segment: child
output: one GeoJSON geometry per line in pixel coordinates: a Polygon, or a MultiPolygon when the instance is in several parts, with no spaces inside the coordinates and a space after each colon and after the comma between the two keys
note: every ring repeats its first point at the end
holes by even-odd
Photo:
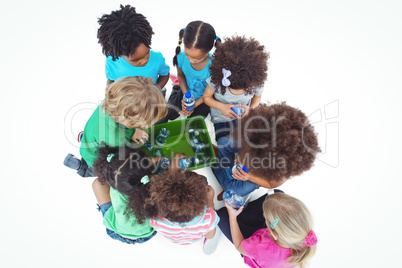
{"type": "Polygon", "coordinates": [[[211,51],[214,45],[216,47],[220,40],[216,35],[214,28],[209,24],[201,21],[192,21],[185,28],[180,30],[179,35],[179,40],[173,60],[173,65],[177,67],[177,75],[179,85],[174,85],[173,90],[169,99],[168,103],[172,106],[169,110],[168,115],[164,121],[176,119],[179,115],[179,110],[181,115],[194,116],[202,115],[204,118],[210,113],[210,108],[204,103],[203,96],[207,84],[206,79],[210,76],[209,69],[212,57],[211,51]],[[186,111],[185,107],[182,102],[184,94],[189,91],[195,97],[195,111],[186,111]],[[183,41],[185,49],[181,52],[181,45],[183,41]]]}
{"type": "Polygon", "coordinates": [[[235,36],[230,38],[226,38],[224,42],[219,45],[215,51],[214,58],[210,68],[211,77],[207,80],[208,84],[203,95],[205,104],[211,107],[211,115],[214,125],[217,142],[222,137],[231,133],[236,119],[241,117],[230,108],[241,106],[245,111],[245,116],[248,112],[249,108],[256,108],[261,101],[262,87],[267,77],[267,61],[270,55],[264,50],[264,46],[259,44],[259,42],[252,38],[247,39],[246,37],[235,36]]]}
{"type": "Polygon", "coordinates": [[[306,206],[299,200],[283,193],[275,193],[268,196],[261,206],[263,210],[263,215],[257,216],[247,212],[249,206],[247,206],[244,212],[248,218],[252,217],[257,222],[262,220],[266,223],[263,229],[255,229],[252,235],[243,236],[243,225],[239,227],[237,217],[242,215],[243,207],[237,210],[225,203],[226,208],[219,210],[219,215],[223,214],[222,211],[227,213],[228,217],[224,217],[219,224],[223,232],[232,242],[236,248],[243,256],[245,263],[251,267],[267,267],[274,268],[297,267],[304,268],[316,250],[317,238],[312,228],[312,218],[310,213],[306,206]]]}
{"type": "MultiPolygon", "coordinates": [[[[240,195],[245,196],[261,186],[267,188],[275,188],[281,185],[293,176],[297,176],[311,168],[320,149],[318,145],[318,139],[313,127],[309,122],[307,117],[302,111],[282,103],[269,106],[264,104],[254,109],[250,109],[248,114],[240,120],[232,138],[226,137],[221,138],[218,142],[220,163],[212,168],[217,179],[224,190],[231,189],[240,195]],[[248,168],[248,172],[238,169],[232,173],[232,167],[238,154],[236,162],[248,168]]],[[[221,199],[220,193],[217,200],[221,199]]]]}
{"type": "Polygon", "coordinates": [[[182,245],[190,244],[204,239],[204,253],[211,254],[215,250],[217,243],[217,238],[216,229],[219,219],[213,207],[213,203],[214,191],[212,187],[207,185],[205,177],[194,172],[182,169],[175,169],[173,168],[164,174],[150,177],[149,184],[149,197],[145,199],[144,206],[144,213],[150,220],[151,226],[160,233],[174,243],[182,245]]]}
{"type": "Polygon", "coordinates": [[[138,76],[151,77],[156,84],[162,89],[168,81],[170,68],[166,63],[164,58],[160,52],[156,52],[150,49],[152,36],[154,33],[149,23],[143,15],[136,12],[135,8],[128,5],[124,6],[120,4],[120,10],[114,11],[99,18],[98,22],[101,26],[98,30],[97,36],[102,47],[103,54],[107,57],[106,62],[106,75],[109,83],[115,81],[119,78],[129,76],[138,76]]]}
{"type": "Polygon", "coordinates": [[[70,168],[76,168],[78,174],[84,177],[93,177],[92,168],[93,164],[97,157],[96,152],[102,143],[112,146],[117,146],[130,145],[133,140],[136,144],[140,142],[144,143],[143,139],[148,140],[148,135],[140,128],[147,128],[166,115],[167,111],[166,103],[160,91],[159,87],[154,84],[151,78],[137,76],[121,78],[107,87],[104,101],[98,107],[94,112],[86,124],[81,142],[80,152],[82,157],[81,161],[77,159],[73,159],[70,153],[66,158],[65,163],[68,162],[70,168]],[[77,164],[72,160],[76,160],[77,164]]]}
{"type": "Polygon", "coordinates": [[[94,171],[99,177],[93,181],[93,189],[98,202],[98,206],[104,217],[103,222],[106,228],[107,234],[114,239],[130,244],[141,243],[145,242],[152,238],[156,233],[150,225],[148,220],[136,218],[133,214],[129,214],[130,210],[130,200],[142,191],[138,189],[145,186],[141,182],[141,178],[152,173],[152,166],[159,158],[149,159],[144,152],[127,146],[119,147],[105,147],[99,148],[98,153],[98,157],[94,163],[94,171]]]}

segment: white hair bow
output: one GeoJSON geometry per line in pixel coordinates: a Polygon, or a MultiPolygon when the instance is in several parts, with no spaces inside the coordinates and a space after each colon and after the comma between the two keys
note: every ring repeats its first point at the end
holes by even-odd
{"type": "Polygon", "coordinates": [[[222,68],[223,77],[222,81],[222,85],[228,87],[231,83],[229,79],[227,78],[231,75],[231,71],[224,68],[222,68]]]}

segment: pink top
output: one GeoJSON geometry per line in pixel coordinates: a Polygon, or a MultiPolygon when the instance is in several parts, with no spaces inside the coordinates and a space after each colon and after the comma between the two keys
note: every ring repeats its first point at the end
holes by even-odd
{"type": "Polygon", "coordinates": [[[291,250],[287,248],[283,248],[277,245],[275,242],[270,236],[268,229],[260,229],[254,233],[251,237],[242,241],[241,246],[243,250],[247,256],[244,256],[244,262],[251,267],[256,268],[290,268],[295,266],[286,265],[286,261],[289,256],[290,258],[291,250]]]}

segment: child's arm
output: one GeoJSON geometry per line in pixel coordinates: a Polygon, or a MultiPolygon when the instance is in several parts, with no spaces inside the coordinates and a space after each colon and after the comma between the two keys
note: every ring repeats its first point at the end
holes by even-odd
{"type": "Polygon", "coordinates": [[[169,74],[165,76],[159,76],[157,81],[157,85],[162,89],[166,84],[169,79],[169,74]]]}
{"type": "Polygon", "coordinates": [[[213,188],[209,185],[207,185],[207,192],[208,202],[207,207],[213,209],[214,209],[214,198],[215,192],[213,188]]]}
{"type": "Polygon", "coordinates": [[[181,89],[183,93],[183,95],[188,91],[187,86],[186,78],[182,70],[182,68],[177,67],[177,76],[179,83],[181,89]]]}
{"type": "Polygon", "coordinates": [[[249,173],[244,172],[242,169],[236,169],[233,173],[233,175],[232,175],[234,179],[244,181],[249,181],[254,183],[260,186],[265,188],[272,189],[278,187],[283,184],[286,180],[286,179],[279,181],[273,181],[269,182],[268,180],[255,176],[249,173]]]}
{"type": "Polygon", "coordinates": [[[261,95],[254,95],[254,96],[251,100],[250,104],[250,108],[255,109],[253,108],[257,108],[261,101],[261,95]]]}
{"type": "Polygon", "coordinates": [[[238,119],[239,117],[232,109],[231,111],[231,107],[235,107],[238,105],[236,104],[224,104],[218,101],[217,101],[213,98],[214,92],[211,87],[208,84],[207,86],[204,93],[203,98],[204,103],[212,108],[214,108],[220,110],[224,116],[230,118],[234,119],[238,119]]]}
{"type": "Polygon", "coordinates": [[[225,205],[227,209],[229,216],[229,221],[232,239],[233,243],[235,247],[242,255],[246,255],[243,250],[241,246],[241,242],[245,239],[244,238],[241,232],[237,221],[237,217],[242,211],[244,207],[242,207],[237,210],[233,208],[229,205],[224,202],[225,205]]]}
{"type": "Polygon", "coordinates": [[[261,101],[261,95],[253,95],[255,96],[251,99],[250,106],[245,105],[241,105],[245,110],[244,114],[241,116],[246,116],[249,112],[250,109],[253,109],[258,107],[261,101]]]}

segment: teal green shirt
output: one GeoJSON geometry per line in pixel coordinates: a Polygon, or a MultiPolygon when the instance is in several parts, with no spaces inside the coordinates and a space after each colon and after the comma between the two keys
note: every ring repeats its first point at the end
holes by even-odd
{"type": "Polygon", "coordinates": [[[80,153],[82,157],[87,163],[91,167],[93,167],[93,163],[97,158],[96,150],[97,151],[103,141],[107,145],[115,147],[127,145],[130,145],[133,136],[135,132],[135,129],[130,129],[123,125],[116,122],[100,108],[102,104],[100,104],[89,119],[85,126],[81,143],[80,149],[80,153]]]}
{"type": "Polygon", "coordinates": [[[136,238],[147,237],[151,235],[155,230],[150,226],[148,218],[143,224],[139,224],[134,216],[131,213],[128,217],[124,214],[127,206],[127,196],[120,193],[116,190],[110,187],[110,194],[112,205],[106,212],[104,215],[103,223],[106,228],[115,232],[125,237],[132,238],[136,238]]]}

